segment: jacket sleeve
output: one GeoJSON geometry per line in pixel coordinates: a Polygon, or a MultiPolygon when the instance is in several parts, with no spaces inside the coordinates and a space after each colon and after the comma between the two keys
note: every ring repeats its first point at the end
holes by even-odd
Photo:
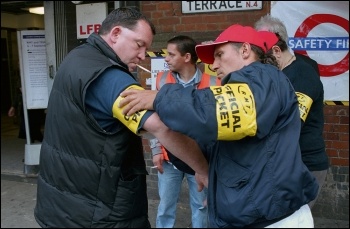
{"type": "Polygon", "coordinates": [[[162,87],[158,93],[154,102],[154,107],[160,118],[169,128],[182,133],[191,137],[201,144],[208,144],[217,140],[226,141],[239,140],[248,136],[254,136],[262,138],[274,131],[276,131],[286,125],[279,116],[289,116],[297,104],[296,95],[287,78],[283,73],[272,68],[263,70],[248,68],[239,72],[235,72],[228,75],[227,80],[223,86],[213,86],[203,89],[196,89],[192,87],[183,88],[180,84],[167,84],[162,87]],[[290,103],[295,103],[294,108],[290,103]]]}
{"type": "Polygon", "coordinates": [[[193,86],[189,86],[185,88],[179,84],[165,84],[158,93],[154,102],[154,107],[160,118],[170,129],[180,132],[191,137],[197,141],[206,142],[215,141],[217,138],[217,126],[215,114],[215,110],[216,102],[212,92],[209,88],[203,89],[197,89],[193,86]]]}
{"type": "Polygon", "coordinates": [[[171,85],[164,85],[158,94],[155,101],[155,108],[159,116],[166,125],[173,130],[181,132],[193,138],[201,143],[207,143],[218,140],[228,141],[241,139],[247,136],[255,136],[257,127],[256,122],[256,115],[254,98],[249,86],[245,83],[236,83],[222,86],[212,86],[207,89],[196,89],[193,87],[174,87],[171,85]]]}

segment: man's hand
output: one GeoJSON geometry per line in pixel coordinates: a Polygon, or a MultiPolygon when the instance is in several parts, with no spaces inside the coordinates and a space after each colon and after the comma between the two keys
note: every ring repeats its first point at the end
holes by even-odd
{"type": "Polygon", "coordinates": [[[200,174],[196,172],[195,174],[195,178],[197,182],[197,189],[199,192],[203,190],[204,186],[208,188],[208,174],[200,174]]]}
{"type": "Polygon", "coordinates": [[[8,117],[12,117],[15,116],[15,108],[12,106],[11,106],[8,112],[8,117]]]}
{"type": "Polygon", "coordinates": [[[134,114],[136,112],[142,110],[153,110],[153,103],[155,99],[157,92],[158,91],[150,90],[143,90],[130,89],[123,91],[120,95],[125,98],[122,99],[119,105],[120,108],[123,107],[123,114],[126,115],[130,116],[134,114]]]}
{"type": "Polygon", "coordinates": [[[157,170],[162,174],[164,172],[163,169],[162,165],[164,160],[164,158],[163,154],[156,154],[158,155],[154,155],[152,159],[153,161],[154,166],[157,166],[157,170]]]}

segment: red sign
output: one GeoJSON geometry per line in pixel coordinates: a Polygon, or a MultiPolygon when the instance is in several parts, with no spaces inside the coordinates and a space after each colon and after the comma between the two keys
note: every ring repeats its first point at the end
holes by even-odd
{"type": "MultiPolygon", "coordinates": [[[[307,37],[308,34],[313,28],[322,23],[332,23],[340,26],[349,33],[349,21],[339,16],[330,14],[314,14],[304,20],[302,24],[298,28],[295,33],[294,37],[307,37]]],[[[326,77],[336,76],[341,74],[349,70],[349,51],[344,58],[338,62],[332,65],[325,65],[319,64],[320,75],[326,77]]],[[[306,50],[302,50],[297,52],[302,54],[307,55],[306,50]]]]}

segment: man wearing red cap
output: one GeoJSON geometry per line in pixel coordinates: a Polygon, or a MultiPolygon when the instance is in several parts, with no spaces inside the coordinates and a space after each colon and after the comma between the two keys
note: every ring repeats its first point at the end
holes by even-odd
{"type": "MultiPolygon", "coordinates": [[[[124,91],[121,95],[127,97],[118,105],[124,108],[124,113],[128,115],[142,109],[154,109],[162,120],[169,128],[187,135],[196,140],[209,160],[208,208],[209,212],[209,222],[211,227],[313,227],[313,218],[308,203],[317,196],[318,186],[315,179],[302,162],[299,145],[300,120],[297,97],[289,80],[277,67],[276,58],[265,54],[278,40],[275,34],[265,31],[258,32],[251,27],[232,25],[220,34],[213,43],[195,46],[198,57],[205,63],[212,64],[212,68],[222,80],[222,86],[211,86],[210,88],[197,90],[191,87],[183,88],[177,85],[164,85],[159,92],[130,90],[124,91]]],[[[184,153],[175,155],[181,159],[184,153]]],[[[201,178],[196,176],[200,184],[201,178]]]]}

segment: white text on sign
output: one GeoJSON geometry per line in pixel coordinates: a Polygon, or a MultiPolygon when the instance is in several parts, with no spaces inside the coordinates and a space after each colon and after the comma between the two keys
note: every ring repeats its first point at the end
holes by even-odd
{"type": "Polygon", "coordinates": [[[234,11],[257,10],[262,9],[262,1],[182,1],[182,13],[197,13],[212,12],[233,11],[234,11]]]}

